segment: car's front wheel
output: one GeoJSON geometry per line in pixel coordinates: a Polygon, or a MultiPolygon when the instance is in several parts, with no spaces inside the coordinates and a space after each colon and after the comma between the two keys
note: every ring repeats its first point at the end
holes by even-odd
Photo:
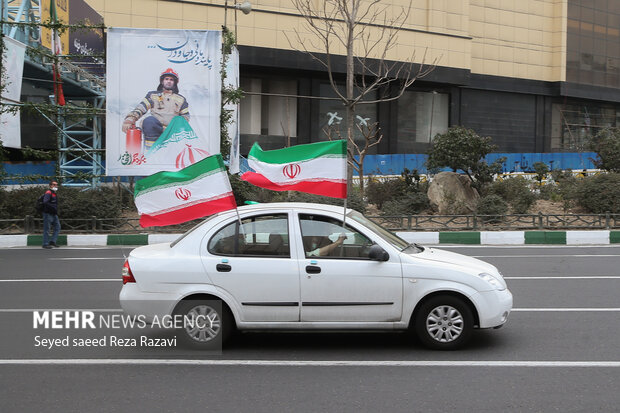
{"type": "Polygon", "coordinates": [[[187,300],[181,302],[175,310],[175,316],[182,317],[182,327],[178,328],[179,341],[189,347],[202,350],[221,350],[223,345],[229,336],[233,328],[232,322],[233,319],[225,305],[219,300],[187,300]]]}
{"type": "Polygon", "coordinates": [[[415,328],[416,334],[420,341],[428,348],[439,350],[454,350],[462,347],[470,340],[473,330],[474,318],[471,309],[461,298],[446,295],[433,297],[423,303],[417,313],[415,320],[415,328]]]}

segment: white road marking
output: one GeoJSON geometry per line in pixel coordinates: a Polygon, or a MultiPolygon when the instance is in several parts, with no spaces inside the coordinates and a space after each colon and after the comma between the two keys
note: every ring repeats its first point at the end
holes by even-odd
{"type": "Polygon", "coordinates": [[[49,311],[68,311],[72,312],[79,311],[87,311],[107,313],[118,312],[123,312],[123,309],[77,309],[47,308],[42,309],[0,309],[0,313],[27,313],[49,311]]]}
{"type": "MultiPolygon", "coordinates": [[[[513,308],[510,312],[620,312],[620,308],[513,308]]],[[[64,309],[60,308],[28,309],[0,309],[0,313],[20,313],[48,311],[82,311],[105,312],[123,312],[123,309],[78,309],[74,308],[64,309]]]]}
{"type": "Polygon", "coordinates": [[[515,312],[620,312],[620,308],[514,308],[510,311],[515,312]]]}
{"type": "Polygon", "coordinates": [[[549,245],[536,244],[514,245],[496,245],[464,244],[436,244],[430,245],[423,245],[422,246],[431,248],[440,249],[449,247],[450,248],[480,248],[503,249],[551,249],[572,248],[576,249],[595,248],[619,248],[620,244],[583,245],[567,245],[563,244],[549,245]]]}
{"type": "Polygon", "coordinates": [[[0,282],[120,282],[123,280],[119,278],[102,278],[100,279],[12,279],[0,280],[0,282]]]}
{"type": "Polygon", "coordinates": [[[620,257],[620,254],[555,254],[549,254],[545,255],[486,255],[482,256],[478,255],[473,255],[470,257],[477,258],[550,258],[563,257],[586,258],[611,257],[620,257]]]}
{"type": "Polygon", "coordinates": [[[58,258],[47,258],[50,260],[56,260],[60,261],[67,260],[67,261],[74,260],[122,260],[126,258],[120,257],[68,257],[64,258],[60,257],[58,258]]]}
{"type": "Polygon", "coordinates": [[[620,279],[620,276],[556,276],[507,276],[503,279],[510,280],[550,280],[548,279],[555,280],[570,280],[574,279],[578,280],[607,279],[620,279]]]}
{"type": "Polygon", "coordinates": [[[393,360],[371,361],[365,360],[311,360],[307,361],[299,360],[210,360],[198,359],[194,360],[182,359],[47,359],[0,359],[0,365],[145,365],[222,366],[256,366],[279,367],[558,367],[562,368],[591,367],[601,368],[605,367],[616,368],[620,367],[620,361],[520,361],[516,360],[496,361],[453,361],[431,360],[427,361],[405,360],[393,360]]]}

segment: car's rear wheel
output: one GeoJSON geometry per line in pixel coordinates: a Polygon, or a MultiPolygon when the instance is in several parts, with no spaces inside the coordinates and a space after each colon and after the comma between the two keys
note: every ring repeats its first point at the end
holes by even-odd
{"type": "Polygon", "coordinates": [[[428,348],[439,350],[454,350],[463,347],[470,340],[473,330],[474,318],[471,310],[464,300],[453,296],[443,295],[430,298],[422,304],[417,313],[415,320],[415,328],[416,334],[420,341],[428,348]]]}
{"type": "Polygon", "coordinates": [[[187,300],[181,302],[175,311],[175,315],[182,317],[182,327],[178,328],[179,341],[189,347],[202,350],[221,350],[223,345],[227,340],[233,328],[233,320],[232,316],[221,300],[187,300]]]}

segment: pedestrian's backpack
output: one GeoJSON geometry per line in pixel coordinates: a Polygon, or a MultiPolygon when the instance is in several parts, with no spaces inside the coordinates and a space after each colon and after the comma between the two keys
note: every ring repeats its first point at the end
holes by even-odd
{"type": "Polygon", "coordinates": [[[38,213],[42,213],[43,211],[43,202],[45,194],[43,194],[37,199],[35,204],[35,208],[38,213]]]}

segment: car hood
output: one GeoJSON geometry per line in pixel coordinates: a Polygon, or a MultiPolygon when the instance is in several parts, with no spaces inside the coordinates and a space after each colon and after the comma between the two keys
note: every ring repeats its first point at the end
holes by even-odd
{"type": "Polygon", "coordinates": [[[461,266],[480,273],[485,272],[493,275],[498,274],[497,268],[491,264],[478,259],[460,254],[439,249],[425,247],[425,250],[419,253],[413,254],[407,254],[418,259],[446,263],[461,266]]]}

